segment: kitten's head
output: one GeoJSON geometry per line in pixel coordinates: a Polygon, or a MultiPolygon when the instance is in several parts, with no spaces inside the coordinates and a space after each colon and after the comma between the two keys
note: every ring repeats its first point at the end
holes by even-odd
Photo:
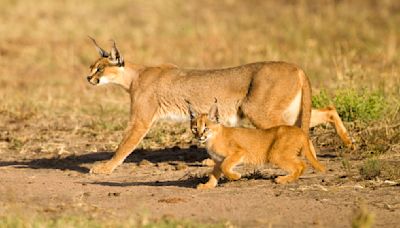
{"type": "Polygon", "coordinates": [[[219,117],[217,104],[217,100],[215,98],[215,102],[211,107],[208,114],[204,113],[200,113],[200,114],[193,110],[192,106],[191,106],[190,102],[187,101],[189,110],[190,118],[190,126],[191,130],[194,135],[199,141],[203,143],[210,139],[214,134],[216,128],[219,124],[219,117]]]}

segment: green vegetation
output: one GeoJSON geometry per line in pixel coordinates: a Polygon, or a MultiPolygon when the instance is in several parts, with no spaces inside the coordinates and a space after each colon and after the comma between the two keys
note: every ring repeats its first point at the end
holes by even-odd
{"type": "Polygon", "coordinates": [[[396,181],[400,179],[400,170],[398,169],[399,163],[398,161],[387,161],[381,160],[377,158],[370,158],[366,160],[365,160],[362,165],[359,169],[360,174],[362,179],[367,180],[372,180],[378,177],[382,179],[388,180],[392,180],[396,181]]]}
{"type": "Polygon", "coordinates": [[[312,101],[314,107],[319,108],[325,107],[329,105],[334,105],[343,121],[351,122],[357,120],[366,122],[383,118],[388,106],[388,102],[385,98],[382,92],[377,91],[373,91],[349,89],[341,89],[336,91],[333,97],[329,96],[327,92],[323,90],[318,94],[313,97],[312,101]]]}
{"type": "Polygon", "coordinates": [[[365,205],[360,205],[362,206],[357,207],[354,212],[354,216],[351,225],[352,228],[371,228],[374,222],[374,218],[375,218],[374,214],[371,213],[365,205]]]}
{"type": "Polygon", "coordinates": [[[360,173],[363,179],[370,180],[375,178],[379,176],[381,173],[382,166],[380,161],[376,159],[372,158],[373,159],[367,159],[364,163],[362,167],[360,169],[360,173]]]}

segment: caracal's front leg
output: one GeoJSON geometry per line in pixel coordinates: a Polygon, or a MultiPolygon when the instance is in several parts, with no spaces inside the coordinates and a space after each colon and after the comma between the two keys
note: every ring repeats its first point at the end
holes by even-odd
{"type": "Polygon", "coordinates": [[[208,182],[204,184],[199,184],[197,185],[197,189],[209,189],[214,188],[216,187],[218,183],[218,179],[219,179],[222,173],[221,169],[220,167],[221,163],[217,162],[216,161],[212,172],[210,173],[208,182]]]}
{"type": "Polygon", "coordinates": [[[241,178],[241,174],[232,170],[237,165],[242,162],[243,157],[243,153],[239,152],[241,153],[236,153],[226,157],[223,161],[221,165],[221,169],[224,175],[230,180],[238,180],[241,178]]]}
{"type": "Polygon", "coordinates": [[[109,160],[105,162],[101,162],[94,165],[90,171],[90,173],[97,174],[111,174],[118,165],[122,164],[125,159],[136,147],[149,130],[153,122],[155,114],[157,109],[156,106],[152,106],[150,102],[146,102],[147,107],[139,107],[132,109],[134,110],[131,115],[131,120],[122,141],[119,145],[116,152],[113,157],[109,160]]]}

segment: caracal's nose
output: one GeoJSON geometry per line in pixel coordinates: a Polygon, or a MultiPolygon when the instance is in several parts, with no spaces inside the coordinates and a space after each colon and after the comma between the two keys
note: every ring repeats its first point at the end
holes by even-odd
{"type": "Polygon", "coordinates": [[[90,83],[90,81],[92,78],[92,76],[87,76],[87,79],[90,83]]]}

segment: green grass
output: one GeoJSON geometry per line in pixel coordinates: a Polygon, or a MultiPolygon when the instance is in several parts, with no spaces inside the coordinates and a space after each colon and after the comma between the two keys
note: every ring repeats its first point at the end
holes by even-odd
{"type": "Polygon", "coordinates": [[[370,228],[373,226],[375,219],[375,215],[369,211],[367,207],[365,205],[361,205],[355,209],[353,218],[351,222],[351,227],[354,228],[370,228]]]}
{"type": "Polygon", "coordinates": [[[360,173],[362,178],[368,180],[370,180],[380,176],[382,170],[382,166],[381,162],[377,159],[371,158],[372,159],[368,159],[365,161],[360,169],[360,173]]]}
{"type": "Polygon", "coordinates": [[[319,94],[313,96],[312,102],[314,107],[318,108],[322,108],[330,105],[334,105],[343,121],[349,122],[356,121],[362,121],[366,122],[383,118],[387,112],[388,106],[388,102],[383,93],[379,91],[358,90],[352,89],[339,89],[341,90],[336,90],[333,96],[328,95],[328,93],[324,90],[320,91],[319,94]]]}
{"type": "Polygon", "coordinates": [[[376,155],[375,157],[369,158],[365,160],[359,169],[359,173],[360,173],[362,179],[367,180],[372,180],[378,178],[378,177],[382,179],[389,180],[397,181],[400,180],[400,170],[398,169],[399,161],[386,161],[379,159],[376,155]]]}

